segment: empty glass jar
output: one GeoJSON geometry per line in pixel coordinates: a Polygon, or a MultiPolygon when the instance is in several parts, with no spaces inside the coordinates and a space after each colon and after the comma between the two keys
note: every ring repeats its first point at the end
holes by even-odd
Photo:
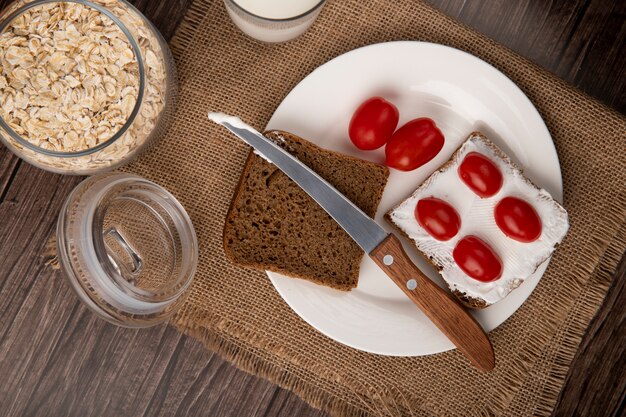
{"type": "Polygon", "coordinates": [[[198,244],[191,220],[182,206],[168,191],[154,183],[134,175],[119,173],[109,173],[93,176],[82,182],[72,191],[60,213],[57,226],[57,249],[60,263],[69,281],[81,300],[99,316],[112,323],[127,327],[145,327],[164,321],[182,305],[195,272],[198,258],[198,244]]]}

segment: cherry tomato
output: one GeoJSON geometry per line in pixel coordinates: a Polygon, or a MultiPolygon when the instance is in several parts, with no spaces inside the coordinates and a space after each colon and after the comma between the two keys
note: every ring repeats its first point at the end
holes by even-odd
{"type": "Polygon", "coordinates": [[[416,206],[415,212],[415,216],[420,225],[433,237],[438,240],[445,241],[449,240],[457,234],[461,225],[461,220],[456,210],[451,205],[444,201],[433,197],[430,197],[419,200],[416,206]]]}
{"type": "Polygon", "coordinates": [[[495,207],[494,212],[495,221],[498,226],[505,235],[513,239],[521,242],[528,243],[536,240],[540,237],[542,229],[542,223],[540,217],[532,206],[525,201],[514,197],[506,197],[499,202],[495,207]]]}
{"type": "Polygon", "coordinates": [[[385,149],[386,159],[386,164],[390,167],[405,171],[411,171],[425,164],[435,157],[443,147],[445,139],[442,133],[437,127],[432,119],[426,118],[419,118],[408,122],[396,131],[389,140],[385,149]]]}
{"type": "Polygon", "coordinates": [[[501,277],[503,268],[501,260],[488,244],[477,237],[471,235],[465,237],[459,241],[453,251],[453,258],[461,269],[472,278],[482,282],[489,282],[494,281],[501,277]]]}
{"type": "Polygon", "coordinates": [[[475,152],[467,154],[458,169],[458,173],[462,181],[479,196],[482,198],[490,197],[496,194],[501,188],[503,181],[503,177],[499,169],[490,159],[479,153],[475,152]]]}
{"type": "Polygon", "coordinates": [[[361,150],[372,150],[377,149],[384,145],[391,137],[397,126],[399,118],[399,113],[396,107],[391,103],[380,97],[372,97],[361,104],[353,114],[349,127],[349,136],[354,145],[361,150]]]}

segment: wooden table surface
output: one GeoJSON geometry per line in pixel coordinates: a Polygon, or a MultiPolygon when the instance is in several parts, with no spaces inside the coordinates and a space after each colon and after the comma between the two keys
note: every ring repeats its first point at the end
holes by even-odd
{"type": "MultiPolygon", "coordinates": [[[[61,204],[80,178],[50,174],[22,162],[0,145],[0,331],[0,416],[154,416],[161,415],[250,416],[321,416],[325,414],[310,407],[293,394],[270,383],[238,370],[204,348],[200,343],[164,325],[145,330],[119,329],[96,318],[80,304],[61,274],[45,266],[41,255],[54,227],[61,204]]],[[[436,7],[527,57],[622,113],[626,112],[626,2],[617,0],[429,0],[436,7]]],[[[625,261],[624,257],[605,301],[587,331],[554,411],[554,415],[619,415],[625,413],[624,396],[626,389],[626,316],[625,261]]],[[[172,35],[192,0],[134,0],[135,4],[155,23],[168,39],[172,35]]],[[[0,0],[0,8],[9,2],[0,0]]],[[[218,0],[214,7],[223,7],[218,0]]]]}

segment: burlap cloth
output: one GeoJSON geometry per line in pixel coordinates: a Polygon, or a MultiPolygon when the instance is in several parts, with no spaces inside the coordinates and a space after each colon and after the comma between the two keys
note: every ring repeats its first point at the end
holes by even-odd
{"type": "Polygon", "coordinates": [[[585,327],[602,301],[626,242],[624,223],[626,209],[625,118],[583,94],[518,55],[419,2],[344,0],[330,1],[311,30],[294,42],[280,45],[264,45],[242,35],[229,20],[221,0],[196,0],[172,43],[180,78],[180,99],[175,122],[157,147],[126,169],[164,185],[181,200],[194,222],[200,243],[200,265],[187,303],[171,324],[198,339],[241,368],[292,390],[311,404],[337,415],[546,415],[550,413],[585,327]],[[497,369],[488,374],[478,372],[456,351],[420,358],[391,358],[364,353],[336,343],[317,332],[290,310],[263,273],[234,267],[224,257],[221,237],[224,218],[248,149],[206,119],[208,109],[238,114],[257,128],[263,128],[280,101],[308,73],[330,59],[358,47],[384,41],[409,39],[436,42],[465,50],[493,64],[517,83],[539,109],[556,143],[564,179],[565,204],[571,218],[571,230],[535,291],[517,313],[491,334],[497,357],[497,369]]]}

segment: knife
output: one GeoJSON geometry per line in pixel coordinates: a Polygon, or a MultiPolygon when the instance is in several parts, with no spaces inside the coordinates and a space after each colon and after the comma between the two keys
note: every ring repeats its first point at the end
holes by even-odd
{"type": "Polygon", "coordinates": [[[394,235],[387,232],[343,195],[311,169],[274,142],[268,139],[237,117],[213,112],[208,114],[210,120],[223,126],[256,150],[256,152],[279,168],[317,202],[349,235],[452,342],[469,360],[474,366],[483,371],[491,371],[495,365],[494,351],[487,335],[475,319],[450,295],[432,281],[416,267],[405,252],[399,239],[394,235]]]}

